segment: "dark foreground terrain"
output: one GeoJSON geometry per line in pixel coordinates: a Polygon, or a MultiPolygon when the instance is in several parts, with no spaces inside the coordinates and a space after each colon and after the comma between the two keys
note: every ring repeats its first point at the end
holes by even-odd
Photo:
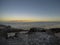
{"type": "Polygon", "coordinates": [[[60,35],[57,33],[60,33],[60,28],[53,28],[49,29],[39,28],[32,28],[29,30],[17,29],[13,28],[10,26],[0,25],[0,45],[60,45],[60,35]],[[10,33],[14,33],[14,35],[12,34],[10,33]]]}

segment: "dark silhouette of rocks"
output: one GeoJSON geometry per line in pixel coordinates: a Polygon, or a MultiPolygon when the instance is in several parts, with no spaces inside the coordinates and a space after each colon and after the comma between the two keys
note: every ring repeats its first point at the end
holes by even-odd
{"type": "Polygon", "coordinates": [[[51,28],[50,30],[54,33],[59,33],[60,32],[60,28],[51,28]]]}
{"type": "Polygon", "coordinates": [[[56,34],[51,31],[52,30],[47,29],[46,28],[46,33],[50,35],[54,35],[56,34]]]}
{"type": "Polygon", "coordinates": [[[55,36],[54,33],[58,32],[56,33],[60,32],[60,28],[53,28],[49,29],[39,28],[31,28],[30,30],[26,30],[13,28],[10,26],[0,25],[0,45],[60,45],[60,38],[55,36]],[[15,33],[15,35],[14,36],[10,36],[8,39],[8,33],[15,33]],[[28,31],[28,33],[18,33],[22,31],[28,31]]]}
{"type": "Polygon", "coordinates": [[[8,29],[9,29],[12,27],[10,26],[5,27],[8,29]]]}
{"type": "Polygon", "coordinates": [[[0,37],[3,37],[7,39],[8,37],[8,35],[5,29],[1,30],[0,31],[0,37]]]}
{"type": "Polygon", "coordinates": [[[7,31],[6,33],[7,29],[4,29],[8,26],[4,25],[0,25],[0,45],[8,45],[8,43],[6,39],[7,39],[7,31]]]}
{"type": "Polygon", "coordinates": [[[0,27],[8,27],[5,25],[1,25],[0,23],[0,27]]]}
{"type": "Polygon", "coordinates": [[[3,37],[7,38],[8,33],[11,33],[23,31],[28,31],[26,30],[13,28],[11,26],[1,25],[0,26],[0,36],[3,37]]]}
{"type": "Polygon", "coordinates": [[[31,28],[30,31],[33,32],[45,32],[45,29],[43,28],[31,28]]]}
{"type": "Polygon", "coordinates": [[[37,32],[45,32],[47,31],[43,28],[31,28],[28,33],[37,32]]]}
{"type": "Polygon", "coordinates": [[[13,36],[17,38],[19,33],[17,33],[19,32],[15,33],[15,36],[13,36]]]}

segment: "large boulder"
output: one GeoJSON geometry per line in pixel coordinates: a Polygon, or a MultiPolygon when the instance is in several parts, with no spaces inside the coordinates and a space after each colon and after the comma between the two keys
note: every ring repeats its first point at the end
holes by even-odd
{"type": "Polygon", "coordinates": [[[37,28],[33,27],[35,28],[31,28],[28,33],[37,32],[45,32],[47,31],[43,28],[37,28]]]}
{"type": "Polygon", "coordinates": [[[51,28],[50,30],[54,33],[59,33],[60,32],[60,28],[51,28]]]}

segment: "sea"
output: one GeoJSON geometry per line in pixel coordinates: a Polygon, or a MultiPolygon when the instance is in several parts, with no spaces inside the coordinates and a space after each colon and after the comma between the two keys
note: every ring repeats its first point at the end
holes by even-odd
{"type": "Polygon", "coordinates": [[[7,25],[7,26],[11,26],[12,28],[16,28],[28,30],[31,28],[35,27],[40,28],[47,28],[45,29],[54,28],[60,28],[60,22],[0,22],[0,24],[7,25]]]}

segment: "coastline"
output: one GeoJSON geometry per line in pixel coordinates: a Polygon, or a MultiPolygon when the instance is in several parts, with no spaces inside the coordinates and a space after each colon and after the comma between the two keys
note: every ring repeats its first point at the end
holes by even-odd
{"type": "Polygon", "coordinates": [[[3,43],[7,45],[31,45],[34,44],[34,45],[37,45],[38,44],[38,45],[44,45],[44,44],[46,45],[47,43],[48,45],[59,45],[60,43],[59,42],[60,42],[60,37],[59,37],[59,34],[60,34],[60,28],[50,28],[50,29],[39,28],[39,27],[37,28],[37,27],[32,27],[32,28],[30,28],[30,30],[18,29],[17,28],[12,28],[11,26],[6,26],[6,25],[0,25],[0,39],[1,41],[0,42],[2,41],[2,43],[0,43],[1,45],[3,45],[3,43]],[[50,38],[52,38],[50,39],[50,38]],[[3,40],[5,40],[3,41],[3,40]],[[5,43],[5,42],[7,42],[5,43]],[[27,31],[27,32],[26,32],[27,31]],[[59,33],[59,34],[58,34],[59,33]],[[1,39],[2,39],[2,40],[1,39]],[[51,40],[52,39],[52,40],[51,40]],[[55,41],[54,41],[55,40],[55,41]],[[33,42],[32,41],[33,41],[33,42]],[[38,41],[38,42],[37,42],[38,41]],[[29,42],[29,43],[28,43],[29,42]],[[56,43],[55,43],[56,42],[56,43]],[[40,43],[40,44],[39,44],[40,43]]]}

